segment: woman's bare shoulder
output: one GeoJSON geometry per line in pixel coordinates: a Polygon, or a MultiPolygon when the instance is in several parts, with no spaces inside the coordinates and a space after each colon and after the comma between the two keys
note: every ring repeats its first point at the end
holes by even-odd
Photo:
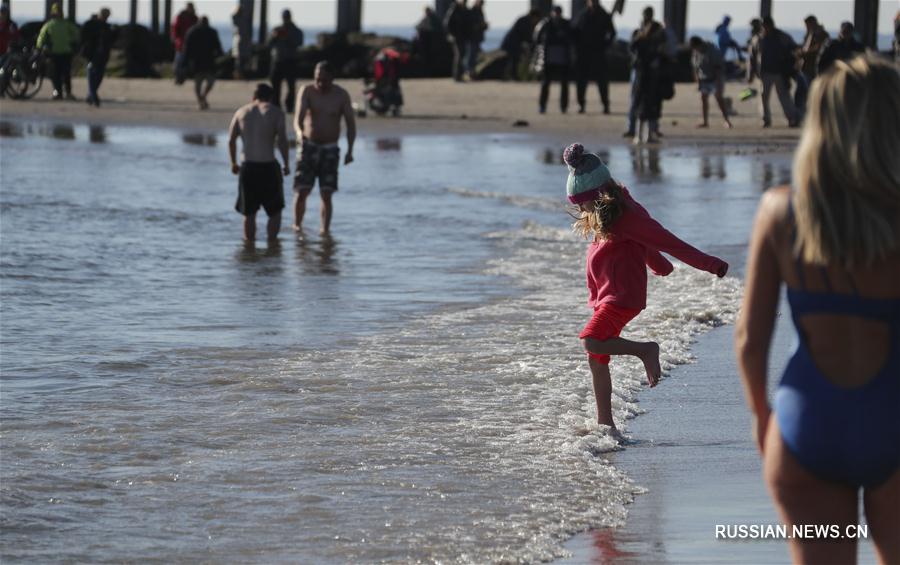
{"type": "Polygon", "coordinates": [[[791,201],[792,193],[790,186],[784,185],[770,188],[766,191],[761,198],[757,215],[757,223],[758,227],[773,231],[777,233],[781,233],[792,225],[791,201]]]}

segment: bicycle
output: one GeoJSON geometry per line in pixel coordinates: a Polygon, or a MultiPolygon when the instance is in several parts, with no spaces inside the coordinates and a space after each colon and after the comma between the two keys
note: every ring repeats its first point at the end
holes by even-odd
{"type": "Polygon", "coordinates": [[[3,63],[0,73],[0,88],[11,97],[15,99],[29,99],[36,95],[40,90],[44,79],[45,63],[46,58],[42,50],[24,48],[23,51],[11,52],[3,63]]]}

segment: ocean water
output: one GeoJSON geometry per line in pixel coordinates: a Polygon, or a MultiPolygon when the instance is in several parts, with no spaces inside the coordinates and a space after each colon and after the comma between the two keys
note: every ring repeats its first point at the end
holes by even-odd
{"type": "MultiPolygon", "coordinates": [[[[530,562],[563,556],[563,542],[579,530],[624,524],[628,503],[644,489],[615,466],[608,454],[627,448],[596,427],[588,372],[576,335],[590,313],[584,305],[583,244],[570,232],[562,198],[566,170],[557,159],[562,149],[525,135],[362,137],[354,164],[342,169],[331,239],[319,237],[315,194],[311,198],[305,239],[283,232],[280,245],[243,246],[223,133],[6,121],[0,125],[0,349],[0,554],[4,561],[86,561],[445,562],[449,563],[530,562]]],[[[680,236],[736,264],[742,263],[751,219],[763,187],[786,180],[789,164],[783,156],[744,149],[593,147],[652,214],[680,236]]],[[[718,279],[680,265],[670,277],[651,279],[649,307],[626,329],[625,337],[660,341],[665,368],[693,361],[690,344],[697,334],[734,320],[741,292],[737,278],[718,279]]],[[[613,364],[616,420],[639,415],[643,374],[637,362],[613,364]]]]}

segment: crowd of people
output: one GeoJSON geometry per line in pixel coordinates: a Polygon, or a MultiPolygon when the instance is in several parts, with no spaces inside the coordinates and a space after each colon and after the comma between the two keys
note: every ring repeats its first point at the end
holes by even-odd
{"type": "MultiPolygon", "coordinates": [[[[736,77],[735,69],[744,66],[748,83],[759,87],[747,89],[748,97],[759,94],[760,112],[764,128],[772,126],[771,96],[774,89],[788,125],[796,128],[803,119],[808,88],[814,78],[839,60],[846,60],[866,49],[855,37],[853,24],[845,21],[833,38],[812,14],[805,19],[806,35],[799,44],[769,17],[751,20],[751,37],[743,47],[730,34],[731,18],[726,15],[715,29],[715,41],[709,42],[695,36],[690,38],[691,61],[700,99],[701,117],[697,127],[709,127],[709,96],[714,97],[726,127],[731,128],[732,101],[725,97],[725,82],[736,77]]],[[[540,80],[538,112],[546,113],[552,84],[559,84],[559,110],[568,112],[570,82],[574,81],[579,114],[587,111],[589,85],[596,84],[603,113],[610,114],[608,53],[618,37],[612,15],[596,0],[587,0],[572,22],[566,19],[560,6],[553,6],[545,17],[535,8],[515,20],[500,44],[506,56],[504,78],[515,80],[537,76],[540,80]]],[[[640,143],[658,141],[662,136],[659,125],[664,101],[674,96],[674,69],[678,48],[673,28],[655,19],[652,7],[644,8],[640,24],[627,42],[631,58],[630,87],[626,126],[623,136],[640,143]]],[[[75,99],[71,86],[72,58],[80,53],[87,62],[88,88],[87,103],[100,106],[99,91],[117,32],[108,22],[110,11],[104,7],[80,28],[62,16],[62,4],[55,3],[37,38],[37,48],[45,50],[50,64],[53,99],[75,99]]],[[[455,0],[442,16],[428,6],[416,29],[414,47],[425,62],[437,56],[442,44],[452,50],[452,77],[459,82],[475,79],[475,69],[489,23],[485,19],[484,0],[455,0]]],[[[190,1],[171,23],[171,40],[175,51],[173,71],[177,85],[192,77],[198,106],[206,110],[224,50],[216,30],[190,1]]],[[[274,89],[274,103],[289,110],[295,107],[298,64],[305,34],[293,21],[290,10],[282,11],[281,24],[274,28],[265,46],[269,56],[269,79],[274,89]]],[[[250,42],[245,29],[240,6],[232,14],[234,38],[231,46],[237,77],[250,73],[250,42]]],[[[0,56],[7,52],[19,35],[5,3],[0,11],[0,56]]],[[[900,43],[895,39],[895,51],[900,52],[900,43]]],[[[895,21],[900,35],[900,16],[895,21]]]]}

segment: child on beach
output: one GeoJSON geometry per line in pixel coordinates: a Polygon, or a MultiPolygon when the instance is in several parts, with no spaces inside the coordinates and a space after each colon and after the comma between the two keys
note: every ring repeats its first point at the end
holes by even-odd
{"type": "Polygon", "coordinates": [[[654,342],[638,342],[618,337],[624,326],[646,307],[647,266],[658,276],[667,276],[675,268],[660,252],[665,252],[696,268],[724,277],[729,265],[719,258],[705,254],[681,240],[663,227],[631,196],[625,187],[613,180],[609,171],[597,155],[584,152],[583,146],[576,143],[566,148],[563,157],[569,168],[567,191],[569,202],[578,207],[574,230],[592,241],[587,252],[587,284],[589,291],[589,305],[595,312],[579,336],[588,355],[596,402],[598,423],[616,429],[611,410],[611,382],[609,368],[610,355],[634,355],[644,363],[650,387],[656,386],[661,375],[658,344],[654,342]]]}

